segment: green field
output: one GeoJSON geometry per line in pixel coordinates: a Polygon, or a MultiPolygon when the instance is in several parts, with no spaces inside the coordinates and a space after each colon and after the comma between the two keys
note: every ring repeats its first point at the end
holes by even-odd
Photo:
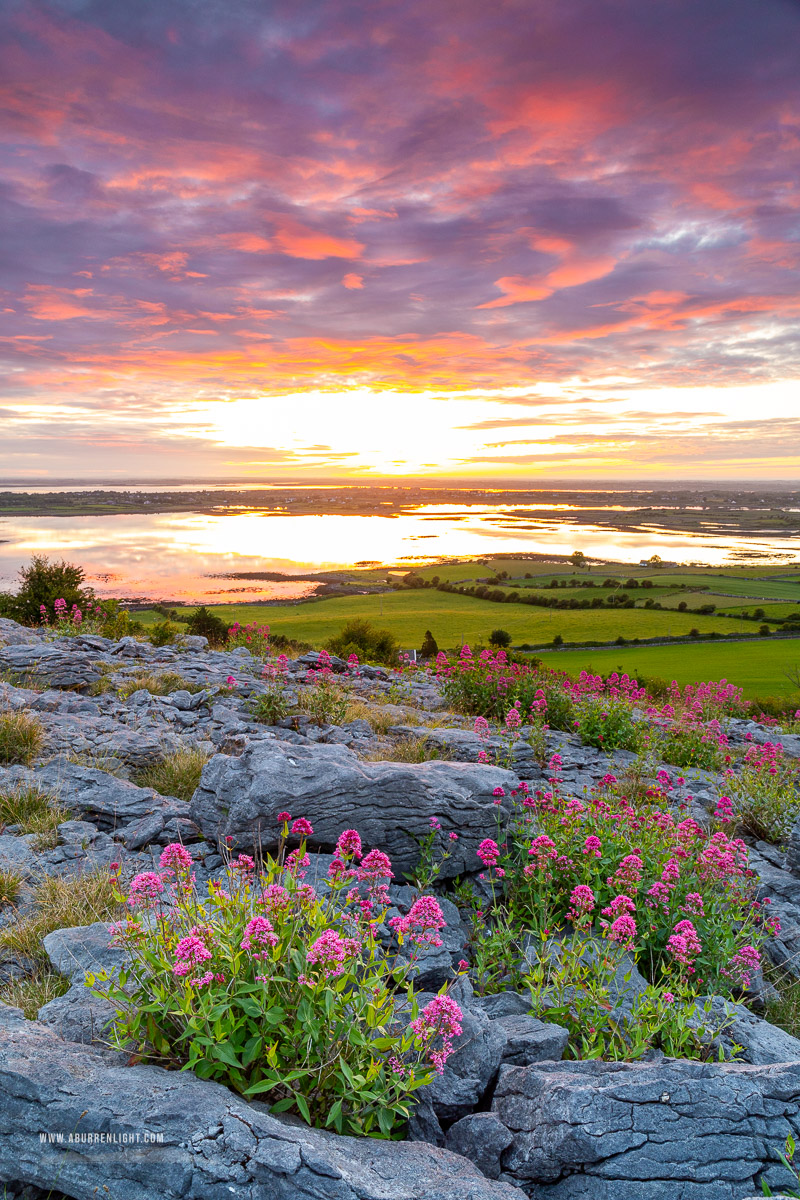
{"type": "Polygon", "coordinates": [[[661,646],[551,652],[542,652],[539,656],[547,666],[574,674],[585,668],[604,675],[614,671],[645,674],[669,680],[675,679],[679,684],[724,678],[743,688],[746,698],[773,696],[793,697],[800,706],[800,693],[784,674],[787,669],[800,666],[800,638],[789,641],[765,639],[742,643],[700,643],[695,645],[661,646]]]}
{"type": "MultiPolygon", "coordinates": [[[[686,634],[694,627],[703,634],[714,630],[730,633],[733,622],[713,616],[639,609],[559,610],[498,603],[425,589],[269,606],[240,605],[208,606],[230,623],[255,621],[269,625],[274,633],[318,645],[337,633],[348,620],[359,617],[391,631],[405,649],[419,648],[426,630],[430,630],[441,647],[450,649],[465,642],[485,644],[492,629],[507,629],[515,644],[550,642],[558,633],[567,641],[612,641],[621,635],[629,639],[686,634]]],[[[149,625],[158,618],[153,612],[138,612],[135,618],[149,625]]]]}

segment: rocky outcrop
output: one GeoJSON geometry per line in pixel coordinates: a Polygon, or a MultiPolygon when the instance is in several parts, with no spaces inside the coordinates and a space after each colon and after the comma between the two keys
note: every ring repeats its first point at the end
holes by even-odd
{"type": "Polygon", "coordinates": [[[499,798],[501,816],[507,815],[507,798],[493,797],[494,788],[503,787],[507,792],[516,780],[510,772],[490,766],[438,761],[415,764],[363,761],[342,745],[295,746],[275,741],[266,741],[248,746],[240,756],[217,755],[205,766],[189,812],[207,839],[219,842],[230,836],[236,849],[250,849],[260,843],[266,850],[276,847],[280,828],[276,815],[283,810],[308,819],[314,827],[313,844],[332,848],[343,828],[357,828],[366,846],[380,848],[391,857],[396,876],[413,868],[420,857],[418,840],[428,834],[432,817],[440,820],[445,836],[453,830],[459,837],[443,866],[442,878],[450,878],[475,869],[478,843],[494,831],[499,798]]]}
{"type": "MultiPolygon", "coordinates": [[[[761,1067],[668,1060],[650,1063],[566,1062],[502,1069],[490,1110],[512,1138],[499,1153],[499,1177],[521,1186],[532,1200],[738,1200],[760,1190],[762,1177],[776,1190],[790,1181],[776,1159],[788,1133],[800,1131],[800,1063],[761,1067]]],[[[452,1127],[447,1142],[471,1157],[469,1132],[452,1127]]]]}
{"type": "Polygon", "coordinates": [[[307,1200],[514,1200],[519,1194],[514,1187],[487,1179],[468,1159],[423,1143],[401,1143],[342,1137],[270,1116],[261,1104],[248,1104],[220,1085],[201,1081],[190,1073],[168,1072],[153,1066],[127,1066],[127,1057],[62,1041],[44,1025],[25,1021],[18,1009],[1,1008],[0,1019],[0,1181],[58,1188],[76,1200],[95,1200],[99,1193],[123,1200],[307,1200]]]}

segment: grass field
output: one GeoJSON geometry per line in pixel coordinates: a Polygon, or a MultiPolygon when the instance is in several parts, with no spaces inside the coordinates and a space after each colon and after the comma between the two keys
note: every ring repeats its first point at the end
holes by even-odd
{"type": "Polygon", "coordinates": [[[800,638],[791,641],[762,639],[753,642],[724,644],[702,643],[691,646],[661,646],[551,652],[542,652],[539,656],[547,666],[573,673],[586,669],[605,675],[616,670],[655,676],[683,684],[705,680],[725,678],[743,688],[746,698],[782,696],[795,698],[800,706],[800,693],[784,674],[786,670],[800,665],[800,638]]]}
{"type": "MultiPolygon", "coordinates": [[[[320,644],[338,632],[347,621],[356,617],[370,620],[374,625],[390,630],[404,648],[419,648],[426,630],[430,630],[441,648],[452,648],[465,642],[485,644],[492,629],[507,629],[515,644],[549,642],[559,633],[566,641],[613,641],[618,635],[628,638],[686,634],[694,627],[704,634],[713,630],[728,633],[734,623],[715,616],[637,609],[605,610],[553,610],[521,605],[501,604],[427,589],[331,599],[278,606],[228,605],[208,607],[230,623],[256,621],[270,626],[273,631],[297,640],[320,644]]],[[[151,625],[158,617],[152,612],[135,613],[136,619],[151,625]]]]}

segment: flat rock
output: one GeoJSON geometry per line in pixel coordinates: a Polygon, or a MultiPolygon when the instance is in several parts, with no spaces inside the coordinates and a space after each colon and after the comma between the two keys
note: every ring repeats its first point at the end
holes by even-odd
{"type": "Polygon", "coordinates": [[[126,1057],[62,1040],[47,1026],[24,1020],[19,1010],[2,1007],[0,1019],[0,1180],[29,1183],[45,1189],[57,1187],[75,1200],[96,1200],[99,1189],[118,1200],[345,1200],[518,1200],[517,1189],[487,1179],[466,1158],[427,1144],[344,1137],[271,1117],[262,1105],[249,1104],[219,1084],[197,1079],[193,1074],[140,1065],[125,1067],[126,1057]],[[68,1145],[69,1134],[105,1134],[107,1139],[68,1145]],[[39,1133],[63,1134],[62,1144],[43,1142],[39,1133]]]}
{"type": "MultiPolygon", "coordinates": [[[[248,745],[239,756],[216,755],[206,764],[191,804],[191,816],[207,839],[220,843],[230,835],[237,849],[249,849],[260,843],[266,850],[276,847],[280,829],[276,815],[283,810],[308,819],[315,829],[311,844],[332,849],[343,828],[357,828],[366,846],[383,850],[391,858],[396,877],[412,869],[419,860],[419,839],[429,833],[431,817],[440,820],[445,838],[451,830],[460,835],[440,874],[447,879],[477,868],[476,850],[481,840],[494,831],[497,812],[493,790],[501,785],[507,792],[515,781],[510,772],[489,766],[437,761],[415,764],[363,761],[343,745],[296,746],[273,740],[248,745]]],[[[507,797],[502,798],[500,817],[507,816],[507,797]]]]}

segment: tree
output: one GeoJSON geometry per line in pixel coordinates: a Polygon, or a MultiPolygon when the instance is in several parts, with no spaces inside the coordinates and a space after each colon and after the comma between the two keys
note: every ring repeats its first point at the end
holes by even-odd
{"type": "Polygon", "coordinates": [[[586,566],[587,562],[585,554],[579,550],[574,550],[570,556],[570,560],[576,570],[586,566]]]}
{"type": "Polygon", "coordinates": [[[648,565],[655,569],[659,568],[662,564],[662,558],[657,554],[653,554],[648,561],[648,565]]]}
{"type": "Polygon", "coordinates": [[[187,631],[188,635],[197,635],[206,637],[211,646],[220,646],[224,644],[228,635],[228,627],[224,620],[209,611],[207,607],[199,606],[188,620],[187,631]]]}
{"type": "Polygon", "coordinates": [[[430,631],[426,629],[420,651],[420,657],[425,658],[434,658],[438,653],[438,644],[430,631]]]}
{"type": "Polygon", "coordinates": [[[387,630],[376,629],[368,620],[358,618],[350,621],[331,639],[327,642],[326,647],[330,652],[346,659],[353,652],[360,658],[390,664],[397,663],[398,644],[393,634],[387,630]]]}
{"type": "Polygon", "coordinates": [[[46,609],[48,619],[53,620],[55,615],[54,604],[56,599],[63,599],[69,612],[75,604],[82,611],[95,598],[92,589],[83,586],[85,575],[83,568],[65,561],[52,562],[45,556],[38,555],[33,557],[29,565],[19,570],[20,585],[16,595],[9,595],[2,598],[2,613],[24,624],[37,626],[42,620],[41,605],[46,609]]]}
{"type": "Polygon", "coordinates": [[[491,632],[488,640],[490,645],[500,648],[504,648],[511,644],[512,638],[510,634],[506,630],[500,629],[496,629],[491,632]]]}

